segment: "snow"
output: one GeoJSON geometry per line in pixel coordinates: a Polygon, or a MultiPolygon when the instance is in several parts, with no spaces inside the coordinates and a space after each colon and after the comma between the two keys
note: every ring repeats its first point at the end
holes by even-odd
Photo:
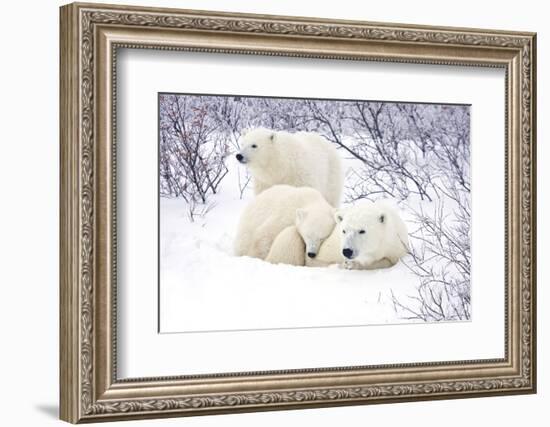
{"type": "MultiPolygon", "coordinates": [[[[232,244],[240,214],[253,196],[250,189],[245,190],[243,198],[239,197],[236,175],[245,171],[231,159],[228,163],[229,174],[221,184],[219,193],[211,197],[214,206],[203,216],[190,220],[186,202],[180,198],[160,198],[160,329],[162,333],[177,332],[322,327],[401,323],[413,321],[399,318],[392,304],[391,293],[404,297],[415,294],[418,280],[401,262],[389,269],[367,271],[341,269],[336,267],[318,268],[275,265],[248,257],[237,257],[232,254],[232,244]]],[[[347,160],[347,167],[354,162],[347,160]]]]}

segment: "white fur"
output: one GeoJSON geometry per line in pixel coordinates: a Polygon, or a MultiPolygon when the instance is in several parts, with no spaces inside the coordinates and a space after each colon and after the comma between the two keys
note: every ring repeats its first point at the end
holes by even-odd
{"type": "Polygon", "coordinates": [[[305,187],[294,187],[286,185],[276,185],[262,192],[247,206],[241,216],[234,244],[235,256],[249,256],[262,259],[266,259],[276,237],[286,228],[290,226],[296,226],[297,231],[301,233],[305,244],[306,252],[316,254],[323,240],[329,236],[335,225],[334,210],[316,189],[305,187]]]}
{"type": "Polygon", "coordinates": [[[305,266],[305,244],[296,226],[293,225],[286,228],[280,233],[276,237],[266,258],[266,261],[275,264],[285,264],[299,266],[305,266]]]}
{"type": "Polygon", "coordinates": [[[397,263],[402,257],[408,253],[408,234],[406,226],[399,214],[397,208],[387,201],[378,201],[374,202],[364,202],[351,207],[339,210],[335,214],[337,224],[330,236],[323,242],[316,259],[306,259],[306,266],[326,266],[332,264],[339,264],[347,268],[362,269],[371,269],[391,267],[397,263]],[[343,255],[344,248],[351,251],[349,259],[343,255]]]}
{"type": "Polygon", "coordinates": [[[333,207],[339,206],[343,184],[343,178],[341,160],[336,148],[328,141],[317,133],[303,132],[292,133],[281,131],[275,131],[263,128],[256,128],[245,133],[241,142],[241,149],[237,157],[242,156],[240,162],[246,164],[253,178],[255,194],[259,194],[274,185],[285,184],[297,187],[305,186],[317,189],[333,207]]]}

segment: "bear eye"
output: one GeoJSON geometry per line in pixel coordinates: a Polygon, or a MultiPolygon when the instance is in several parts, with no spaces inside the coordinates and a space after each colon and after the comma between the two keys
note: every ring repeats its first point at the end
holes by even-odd
{"type": "Polygon", "coordinates": [[[257,149],[257,145],[256,144],[252,144],[251,147],[255,149],[256,147],[257,149]]]}
{"type": "Polygon", "coordinates": [[[341,231],[343,232],[341,233],[346,234],[346,231],[344,230],[341,231]]]}
{"type": "Polygon", "coordinates": [[[363,229],[359,231],[359,234],[365,234],[365,229],[364,231],[363,229]]]}

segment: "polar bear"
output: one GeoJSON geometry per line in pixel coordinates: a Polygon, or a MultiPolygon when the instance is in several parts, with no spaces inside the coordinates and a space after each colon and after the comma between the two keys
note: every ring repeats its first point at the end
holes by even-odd
{"type": "Polygon", "coordinates": [[[343,183],[343,176],[341,160],[336,148],[328,141],[317,133],[307,132],[292,133],[261,128],[255,128],[245,133],[241,142],[241,149],[236,155],[237,160],[248,167],[253,178],[254,190],[256,195],[274,185],[285,184],[297,187],[305,186],[317,189],[333,207],[339,206],[343,183]]]}
{"type": "Polygon", "coordinates": [[[277,236],[289,226],[295,226],[298,232],[302,233],[303,243],[308,257],[315,257],[323,240],[329,236],[335,226],[334,214],[335,210],[324,198],[319,191],[308,187],[294,187],[287,185],[276,185],[260,193],[245,209],[240,219],[234,244],[234,253],[238,256],[249,256],[266,260],[273,243],[277,236]]]}
{"type": "Polygon", "coordinates": [[[329,224],[326,220],[324,214],[318,215],[313,211],[314,207],[307,209],[297,209],[296,214],[296,224],[287,227],[277,235],[265,260],[274,264],[285,264],[297,266],[304,266],[306,251],[308,258],[314,259],[324,239],[329,235],[328,228],[332,230],[335,225],[334,221],[326,230],[322,230],[323,224],[329,224]]]}
{"type": "Polygon", "coordinates": [[[395,206],[385,199],[374,202],[364,202],[335,212],[335,217],[337,224],[330,236],[324,241],[315,259],[306,259],[306,266],[327,266],[331,264],[339,264],[345,268],[358,269],[370,269],[387,268],[394,265],[404,256],[408,253],[408,234],[406,226],[395,206]]]}
{"type": "Polygon", "coordinates": [[[275,264],[285,264],[297,266],[305,266],[305,258],[306,246],[304,240],[295,225],[292,225],[285,228],[282,232],[278,234],[274,241],[266,258],[266,261],[275,264]]]}

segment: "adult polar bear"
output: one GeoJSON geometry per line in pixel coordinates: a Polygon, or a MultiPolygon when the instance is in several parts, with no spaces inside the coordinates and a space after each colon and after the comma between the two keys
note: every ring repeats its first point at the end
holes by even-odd
{"type": "Polygon", "coordinates": [[[274,263],[283,263],[295,265],[304,265],[312,267],[325,267],[332,264],[338,264],[345,267],[355,269],[374,269],[392,267],[397,261],[408,253],[408,234],[406,226],[395,207],[387,201],[381,200],[374,202],[363,202],[357,205],[335,211],[335,217],[337,224],[328,238],[324,240],[315,258],[304,258],[300,251],[292,248],[300,248],[300,236],[290,230],[280,234],[274,241],[270,254],[270,261],[274,263]]]}
{"type": "Polygon", "coordinates": [[[304,258],[305,252],[311,257],[315,257],[323,240],[327,238],[335,227],[334,214],[335,209],[329,205],[319,191],[308,187],[296,187],[285,185],[276,185],[264,191],[253,199],[243,212],[240,219],[234,244],[234,251],[236,256],[248,256],[266,260],[275,238],[285,230],[284,236],[294,229],[286,229],[291,226],[296,228],[298,236],[287,248],[281,247],[280,255],[272,254],[277,263],[286,261],[279,257],[292,248],[296,252],[296,257],[304,258]]]}
{"type": "Polygon", "coordinates": [[[273,185],[285,184],[297,187],[311,187],[318,190],[333,207],[339,206],[343,184],[343,178],[341,160],[336,148],[322,136],[311,132],[299,132],[293,133],[271,130],[264,128],[256,128],[245,133],[242,140],[240,152],[236,154],[237,161],[247,165],[253,178],[254,190],[256,196],[273,185]]]}
{"type": "Polygon", "coordinates": [[[379,200],[374,202],[366,201],[350,207],[336,211],[335,216],[337,224],[332,234],[324,243],[319,252],[318,262],[322,265],[330,264],[344,260],[344,265],[356,269],[373,269],[390,267],[396,264],[399,260],[408,253],[408,233],[407,228],[396,207],[389,200],[379,200]]]}

